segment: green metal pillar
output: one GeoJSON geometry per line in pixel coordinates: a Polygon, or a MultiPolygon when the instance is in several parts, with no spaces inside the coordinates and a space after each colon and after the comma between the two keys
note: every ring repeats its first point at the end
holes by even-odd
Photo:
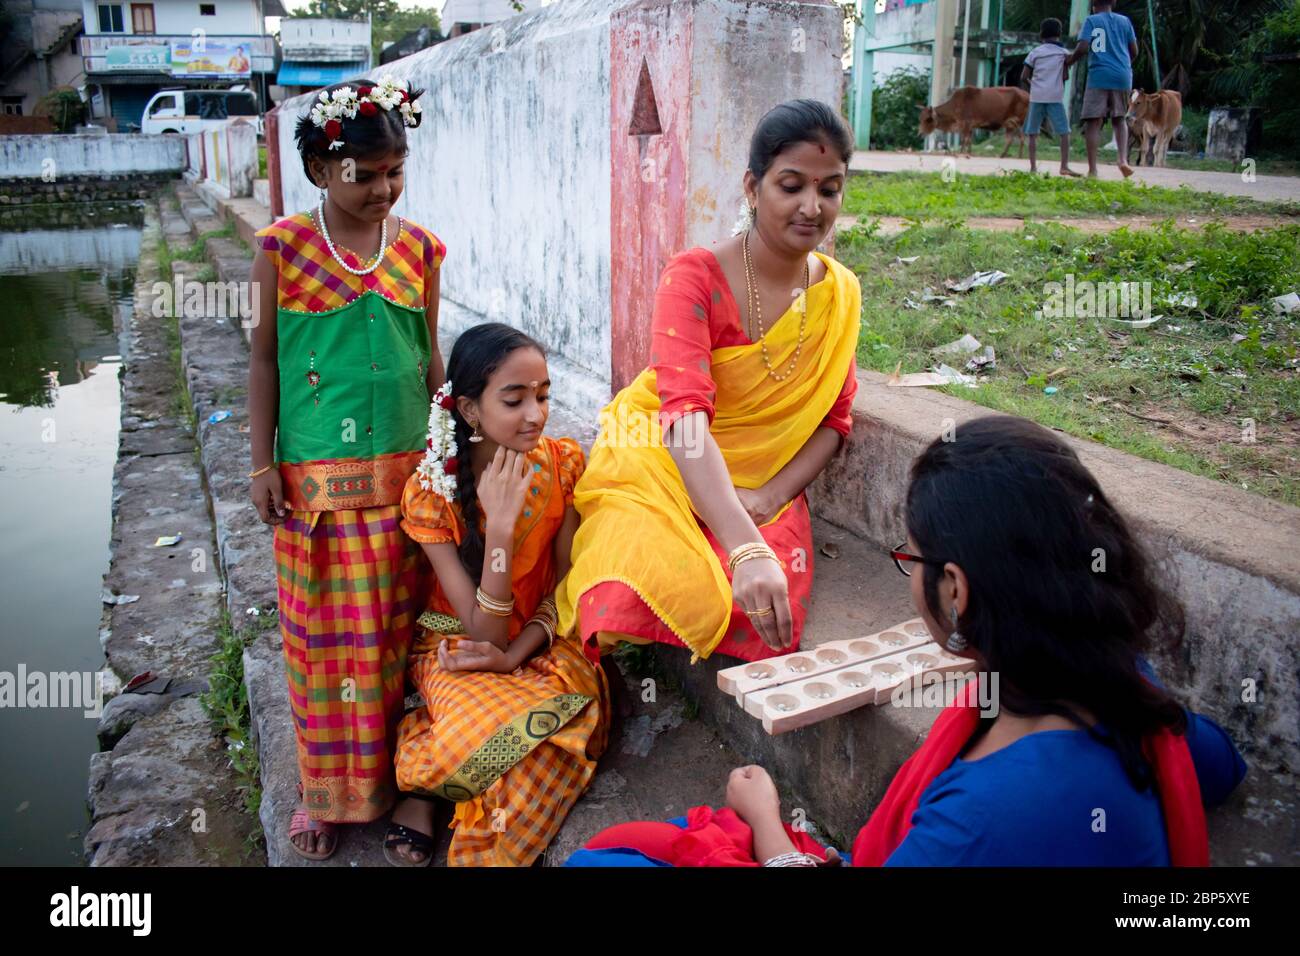
{"type": "Polygon", "coordinates": [[[1153,65],[1155,76],[1155,87],[1157,92],[1161,90],[1161,73],[1159,64],[1157,44],[1157,28],[1154,9],[1153,0],[1147,0],[1148,18],[1153,57],[1153,65]]]}
{"type": "Polygon", "coordinates": [[[857,149],[870,149],[870,143],[874,64],[874,54],[866,49],[867,39],[875,37],[875,0],[857,0],[857,11],[859,19],[854,28],[852,123],[855,133],[857,149]]]}

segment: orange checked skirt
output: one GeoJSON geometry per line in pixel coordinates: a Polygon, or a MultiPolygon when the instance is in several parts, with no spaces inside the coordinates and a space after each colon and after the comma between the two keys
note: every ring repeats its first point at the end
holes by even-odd
{"type": "Polygon", "coordinates": [[[460,637],[422,628],[412,649],[408,674],[424,696],[424,705],[403,717],[399,730],[396,769],[399,789],[440,796],[456,803],[448,866],[530,866],[544,851],[591,780],[607,742],[609,705],[604,671],[588,662],[574,641],[557,637],[550,651],[541,651],[513,673],[442,670],[437,660],[437,644],[446,636],[452,650],[460,637]]]}
{"type": "Polygon", "coordinates": [[[289,510],[284,523],[274,527],[280,626],[304,801],[312,819],[334,822],[369,822],[387,813],[397,797],[393,769],[396,726],[402,712],[407,654],[419,611],[423,606],[421,552],[399,527],[400,504],[362,509],[318,512],[289,510]]]}

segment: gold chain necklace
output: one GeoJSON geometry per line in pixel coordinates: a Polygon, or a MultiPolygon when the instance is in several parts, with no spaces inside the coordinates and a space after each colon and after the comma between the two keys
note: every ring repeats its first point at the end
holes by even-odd
{"type": "Polygon", "coordinates": [[[777,374],[772,367],[766,344],[761,310],[748,239],[752,228],[745,232],[742,242],[747,291],[747,303],[749,308],[750,334],[751,341],[753,340],[754,322],[756,317],[762,357],[768,375],[775,381],[780,382],[792,374],[797,364],[804,341],[807,319],[807,292],[810,280],[810,269],[805,257],[803,286],[800,292],[801,317],[796,348],[789,365],[784,374],[777,374]]]}

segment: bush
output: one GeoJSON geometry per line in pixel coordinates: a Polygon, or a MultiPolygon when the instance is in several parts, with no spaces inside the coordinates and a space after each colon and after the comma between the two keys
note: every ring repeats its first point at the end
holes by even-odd
{"type": "Polygon", "coordinates": [[[88,107],[76,90],[69,88],[54,89],[39,101],[35,111],[35,115],[45,115],[49,117],[56,131],[60,133],[70,133],[75,131],[76,126],[85,122],[88,107]]]}
{"type": "Polygon", "coordinates": [[[930,88],[930,74],[913,68],[904,68],[894,72],[873,90],[872,107],[871,149],[921,148],[924,140],[918,132],[919,118],[918,104],[928,103],[930,88]]]}

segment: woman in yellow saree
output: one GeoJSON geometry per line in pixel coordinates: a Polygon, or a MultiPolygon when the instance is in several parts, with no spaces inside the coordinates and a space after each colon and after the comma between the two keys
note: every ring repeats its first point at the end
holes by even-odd
{"type": "Polygon", "coordinates": [[[571,502],[585,462],[576,440],[544,436],[550,384],[542,348],[524,333],[497,322],[471,327],[457,340],[447,367],[447,381],[434,400],[426,456],[404,489],[402,529],[423,546],[437,578],[409,656],[408,674],[424,702],[403,717],[398,730],[395,779],[405,799],[395,810],[384,853],[393,865],[428,865],[433,847],[433,796],[456,804],[447,865],[529,866],[545,849],[592,778],[607,739],[608,691],[603,672],[585,658],[575,640],[555,636],[554,588],[565,573],[577,516],[571,502]]]}
{"type": "Polygon", "coordinates": [[[797,648],[808,606],[813,570],[811,522],[804,490],[835,454],[850,429],[861,294],[855,274],[815,249],[835,223],[853,145],[851,135],[833,109],[813,99],[782,103],[762,118],[753,136],[744,184],[749,227],[712,249],[693,248],[671,259],[661,274],[654,307],[651,364],[601,412],[601,431],[573,500],[582,520],[574,540],[571,571],[557,592],[560,633],[577,635],[590,659],[621,641],[669,643],[690,648],[693,661],[716,652],[753,660],[797,648]]]}

